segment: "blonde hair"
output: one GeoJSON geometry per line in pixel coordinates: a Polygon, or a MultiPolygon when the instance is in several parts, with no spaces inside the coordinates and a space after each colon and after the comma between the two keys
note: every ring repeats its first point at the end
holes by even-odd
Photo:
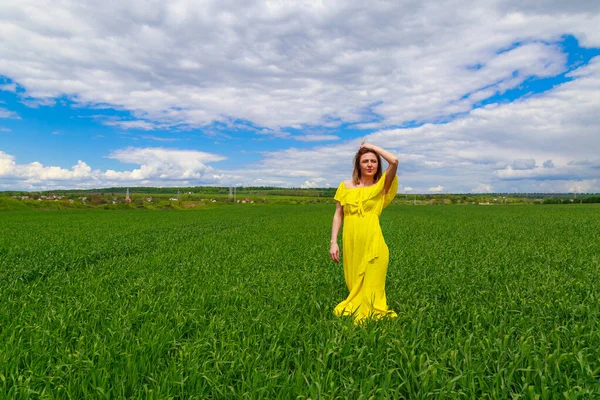
{"type": "Polygon", "coordinates": [[[354,168],[352,176],[353,183],[356,185],[360,184],[361,175],[360,164],[360,160],[362,156],[367,153],[373,153],[377,158],[378,163],[377,170],[374,176],[374,184],[381,178],[382,174],[382,165],[381,156],[377,152],[373,150],[368,148],[362,147],[357,152],[354,158],[354,168]]]}

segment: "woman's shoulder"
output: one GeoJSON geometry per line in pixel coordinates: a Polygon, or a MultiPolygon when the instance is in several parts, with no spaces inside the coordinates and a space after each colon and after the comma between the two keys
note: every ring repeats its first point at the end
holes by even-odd
{"type": "Polygon", "coordinates": [[[355,187],[354,186],[352,179],[347,179],[349,180],[342,181],[341,184],[343,184],[346,188],[350,189],[355,187]]]}
{"type": "Polygon", "coordinates": [[[336,192],[334,199],[338,201],[343,205],[345,204],[345,199],[350,191],[347,189],[351,188],[351,180],[341,181],[336,192]]]}

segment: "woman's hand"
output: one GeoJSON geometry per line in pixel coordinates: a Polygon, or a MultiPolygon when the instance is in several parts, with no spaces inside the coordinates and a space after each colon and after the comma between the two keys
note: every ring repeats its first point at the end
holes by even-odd
{"type": "Polygon", "coordinates": [[[337,243],[333,242],[332,244],[331,242],[330,252],[330,256],[333,261],[337,263],[339,263],[340,260],[339,259],[340,254],[339,247],[337,243]]]}
{"type": "Polygon", "coordinates": [[[360,148],[367,148],[373,150],[374,150],[373,145],[372,145],[368,143],[367,144],[365,140],[363,140],[360,145],[360,148]]]}

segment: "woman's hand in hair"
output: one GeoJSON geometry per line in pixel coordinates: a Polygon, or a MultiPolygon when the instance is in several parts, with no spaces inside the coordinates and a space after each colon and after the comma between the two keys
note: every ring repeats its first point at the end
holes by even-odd
{"type": "Polygon", "coordinates": [[[373,150],[375,150],[373,145],[369,143],[367,143],[363,140],[361,143],[360,148],[365,148],[373,150]]]}

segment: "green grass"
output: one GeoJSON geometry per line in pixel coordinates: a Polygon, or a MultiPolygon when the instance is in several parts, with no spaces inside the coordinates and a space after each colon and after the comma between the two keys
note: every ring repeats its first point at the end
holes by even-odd
{"type": "Polygon", "coordinates": [[[332,205],[222,207],[195,211],[0,211],[0,398],[466,398],[595,398],[600,396],[600,233],[600,206],[427,207],[390,206],[382,215],[382,226],[391,256],[387,285],[388,304],[400,314],[398,319],[355,327],[349,319],[334,318],[332,308],[347,295],[341,268],[328,260],[332,205]]]}

